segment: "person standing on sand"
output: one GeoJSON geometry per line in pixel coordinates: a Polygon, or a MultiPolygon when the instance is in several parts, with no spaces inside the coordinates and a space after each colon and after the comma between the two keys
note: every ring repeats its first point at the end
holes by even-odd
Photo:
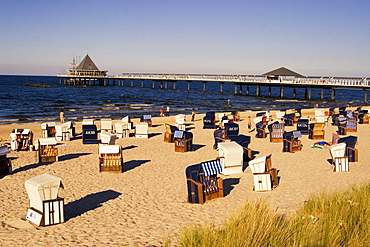
{"type": "Polygon", "coordinates": [[[65,117],[63,109],[62,110],[60,113],[60,122],[63,123],[64,123],[64,119],[65,121],[64,117],[65,117]]]}
{"type": "Polygon", "coordinates": [[[166,106],[166,113],[168,117],[170,114],[170,107],[168,106],[166,106]]]}
{"type": "Polygon", "coordinates": [[[161,107],[160,110],[160,117],[164,117],[164,111],[161,107]]]}
{"type": "Polygon", "coordinates": [[[13,151],[17,151],[18,147],[17,136],[14,129],[13,129],[11,134],[10,135],[10,140],[11,148],[13,151]]]}
{"type": "Polygon", "coordinates": [[[195,118],[195,111],[196,110],[192,109],[192,116],[191,114],[192,118],[191,116],[191,121],[196,121],[194,120],[195,118]]]}
{"type": "Polygon", "coordinates": [[[252,125],[251,124],[251,119],[249,115],[248,118],[248,122],[247,123],[249,131],[250,130],[252,125]]]}

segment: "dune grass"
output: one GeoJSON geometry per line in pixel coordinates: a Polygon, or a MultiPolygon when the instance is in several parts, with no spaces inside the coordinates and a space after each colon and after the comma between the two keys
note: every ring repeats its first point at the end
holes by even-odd
{"type": "Polygon", "coordinates": [[[370,246],[370,184],[362,186],[354,186],[349,190],[341,192],[329,193],[322,193],[311,197],[307,203],[306,203],[293,214],[288,217],[271,210],[267,201],[263,199],[247,200],[244,206],[230,216],[220,228],[212,224],[205,226],[191,226],[184,229],[180,235],[178,242],[180,246],[203,246],[201,247],[226,246],[234,247],[241,246],[370,246]]]}

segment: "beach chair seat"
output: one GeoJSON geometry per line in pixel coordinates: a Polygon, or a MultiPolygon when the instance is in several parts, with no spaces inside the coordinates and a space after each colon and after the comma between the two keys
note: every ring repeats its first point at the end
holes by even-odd
{"type": "Polygon", "coordinates": [[[114,145],[99,145],[99,172],[108,172],[121,173],[123,170],[123,162],[122,149],[120,145],[116,145],[112,144],[114,145]]]}
{"type": "Polygon", "coordinates": [[[325,139],[325,132],[324,128],[325,124],[323,123],[312,123],[311,125],[310,123],[309,135],[309,139],[325,139]]]}
{"type": "Polygon", "coordinates": [[[188,191],[187,201],[190,203],[196,203],[203,204],[208,201],[221,197],[224,197],[223,180],[219,177],[217,175],[222,172],[222,167],[219,160],[213,160],[209,161],[187,167],[185,172],[187,180],[187,193],[188,191]]]}
{"type": "Polygon", "coordinates": [[[169,124],[165,124],[164,141],[164,142],[168,143],[172,143],[174,142],[174,138],[173,136],[176,130],[177,130],[179,129],[175,126],[169,124]]]}
{"type": "Polygon", "coordinates": [[[329,150],[332,158],[333,170],[334,172],[349,171],[348,160],[348,158],[345,153],[346,153],[346,143],[337,143],[339,144],[334,144],[336,145],[329,146],[329,150]]]}
{"type": "Polygon", "coordinates": [[[357,137],[355,136],[348,136],[346,137],[345,137],[338,139],[338,143],[346,143],[346,155],[348,158],[348,162],[358,162],[358,149],[355,148],[355,147],[357,143],[357,137]]]}
{"type": "Polygon", "coordinates": [[[271,154],[258,158],[252,159],[254,160],[249,161],[249,166],[253,175],[254,187],[254,191],[269,191],[278,186],[278,181],[277,172],[275,168],[272,168],[271,159],[271,154]]]}
{"type": "Polygon", "coordinates": [[[55,137],[56,132],[55,129],[56,123],[54,122],[45,122],[47,123],[42,123],[41,125],[42,133],[42,137],[46,138],[51,137],[55,137]]]}
{"type": "Polygon", "coordinates": [[[293,131],[291,132],[285,132],[283,136],[284,136],[283,143],[283,152],[289,152],[293,153],[297,151],[301,151],[302,146],[301,141],[297,138],[299,138],[302,136],[300,132],[301,131],[293,131]]]}
{"type": "Polygon", "coordinates": [[[283,140],[284,128],[284,124],[272,124],[271,127],[270,138],[270,142],[282,142],[283,140]]]}
{"type": "Polygon", "coordinates": [[[149,127],[148,122],[139,122],[136,124],[135,133],[135,137],[138,138],[148,138],[149,136],[149,127]]]}
{"type": "Polygon", "coordinates": [[[243,150],[242,146],[237,143],[233,141],[229,142],[222,142],[218,144],[218,148],[220,161],[222,168],[222,174],[227,175],[244,172],[243,171],[243,150]]]}
{"type": "Polygon", "coordinates": [[[193,134],[190,132],[178,130],[177,129],[174,133],[175,152],[184,152],[193,151],[193,134]]]}
{"type": "Polygon", "coordinates": [[[133,127],[133,121],[132,123],[131,118],[130,116],[126,116],[122,118],[121,121],[123,124],[127,124],[127,129],[133,129],[134,125],[133,127]]]}
{"type": "Polygon", "coordinates": [[[113,145],[115,145],[116,136],[117,135],[110,132],[101,132],[100,135],[100,139],[102,144],[113,145]]]}

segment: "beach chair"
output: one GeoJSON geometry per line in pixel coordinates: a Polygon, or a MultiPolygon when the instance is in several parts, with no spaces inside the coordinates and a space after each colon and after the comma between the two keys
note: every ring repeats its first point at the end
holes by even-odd
{"type": "Polygon", "coordinates": [[[356,118],[348,118],[346,124],[346,132],[357,132],[357,122],[356,118]]]}
{"type": "Polygon", "coordinates": [[[135,133],[135,137],[138,138],[148,138],[149,136],[149,130],[148,126],[149,128],[148,122],[139,122],[136,124],[135,133]]]}
{"type": "Polygon", "coordinates": [[[348,158],[346,155],[346,144],[344,143],[341,143],[330,146],[329,147],[330,153],[332,158],[333,170],[334,171],[336,172],[347,171],[349,170],[348,163],[348,158]]]}
{"type": "Polygon", "coordinates": [[[284,124],[272,124],[271,127],[270,138],[270,142],[282,142],[283,140],[284,128],[284,124]]]}
{"type": "Polygon", "coordinates": [[[224,142],[226,138],[225,137],[225,129],[216,129],[214,132],[214,144],[213,149],[217,149],[218,147],[218,143],[223,142],[224,142]]]}
{"type": "Polygon", "coordinates": [[[102,144],[113,145],[115,145],[116,136],[117,135],[110,132],[101,132],[100,135],[100,139],[102,144]]]}
{"type": "Polygon", "coordinates": [[[243,158],[244,162],[247,162],[253,158],[253,156],[252,149],[251,149],[248,147],[251,142],[251,137],[249,136],[241,135],[237,135],[239,136],[234,136],[230,137],[230,141],[233,141],[239,144],[243,149],[243,158]]]}
{"type": "Polygon", "coordinates": [[[101,118],[100,121],[100,129],[102,133],[104,131],[111,132],[113,131],[113,128],[112,119],[110,118],[101,118]]]}
{"type": "Polygon", "coordinates": [[[120,145],[99,145],[99,172],[106,172],[121,173],[123,170],[123,162],[122,149],[120,145]]]}
{"type": "Polygon", "coordinates": [[[348,158],[348,162],[358,162],[358,149],[355,148],[357,141],[357,137],[355,136],[349,136],[341,138],[338,141],[338,143],[346,143],[346,155],[348,158]]]}
{"type": "Polygon", "coordinates": [[[347,133],[347,118],[345,117],[338,117],[338,134],[341,135],[346,135],[347,133]]]}
{"type": "Polygon", "coordinates": [[[175,152],[184,152],[193,151],[193,133],[184,131],[178,130],[174,132],[174,138],[175,148],[175,152]]]}
{"type": "Polygon", "coordinates": [[[368,110],[361,110],[359,113],[358,120],[359,118],[359,124],[369,124],[369,115],[368,110]]]}
{"type": "Polygon", "coordinates": [[[176,115],[175,118],[176,123],[175,126],[180,130],[181,130],[185,131],[186,129],[186,115],[184,114],[178,114],[180,115],[176,115]]]}
{"type": "Polygon", "coordinates": [[[297,151],[301,151],[302,146],[301,141],[297,138],[299,138],[302,136],[300,131],[294,131],[290,132],[285,132],[283,136],[283,152],[288,152],[293,153],[297,151]]]}
{"type": "Polygon", "coordinates": [[[169,124],[165,124],[164,141],[164,142],[168,143],[172,143],[174,142],[174,138],[173,136],[175,131],[179,129],[175,126],[169,124]]]}
{"type": "Polygon", "coordinates": [[[309,133],[309,119],[299,119],[297,122],[297,131],[300,131],[302,135],[308,135],[309,133]]]}
{"type": "Polygon", "coordinates": [[[55,137],[55,129],[56,123],[54,122],[45,122],[47,123],[42,123],[41,125],[42,133],[42,137],[46,138],[51,137],[55,137]]]}
{"type": "Polygon", "coordinates": [[[98,144],[99,142],[98,137],[98,133],[96,125],[87,125],[87,123],[84,125],[82,125],[82,140],[83,144],[98,144]]]}
{"type": "Polygon", "coordinates": [[[294,122],[294,120],[295,114],[293,113],[289,114],[285,114],[283,119],[284,121],[284,125],[287,126],[293,126],[294,122]]]}
{"type": "Polygon", "coordinates": [[[315,119],[316,117],[325,116],[325,110],[321,109],[316,109],[315,112],[315,119]]]}
{"type": "Polygon", "coordinates": [[[123,121],[119,121],[114,124],[115,128],[115,133],[118,138],[130,137],[129,136],[130,130],[129,125],[128,123],[123,121]]]}
{"type": "Polygon", "coordinates": [[[130,116],[126,116],[122,118],[121,121],[125,124],[127,124],[127,128],[130,130],[131,128],[132,130],[134,126],[133,125],[133,121],[132,123],[131,118],[130,116]]]}
{"type": "MultiPolygon", "coordinates": [[[[33,132],[29,129],[23,129],[18,132],[18,151],[31,151],[33,143],[33,132]]],[[[18,130],[17,128],[16,133],[18,130]]]]}
{"type": "Polygon", "coordinates": [[[329,117],[331,117],[336,114],[337,114],[337,111],[336,113],[335,108],[329,108],[329,117]]]}
{"type": "Polygon", "coordinates": [[[215,119],[215,112],[207,112],[205,116],[203,118],[203,129],[214,129],[216,128],[215,119]]]}
{"type": "Polygon", "coordinates": [[[337,110],[339,110],[339,114],[345,116],[346,116],[346,107],[341,107],[337,110]]]}
{"type": "Polygon", "coordinates": [[[267,137],[266,132],[266,122],[261,122],[263,121],[256,123],[256,128],[257,132],[256,134],[256,138],[265,138],[267,137]]]}
{"type": "Polygon", "coordinates": [[[237,143],[233,141],[229,142],[224,142],[218,143],[218,145],[219,157],[222,168],[222,174],[227,175],[244,172],[243,171],[243,150],[242,146],[237,143]]]}
{"type": "Polygon", "coordinates": [[[230,139],[231,136],[238,136],[239,134],[239,125],[236,123],[225,123],[225,137],[226,139],[230,139]]]}
{"type": "Polygon", "coordinates": [[[223,183],[222,179],[216,175],[222,172],[222,167],[219,160],[212,160],[214,161],[203,162],[199,164],[188,166],[185,171],[187,184],[187,193],[188,191],[187,201],[190,203],[196,203],[203,204],[208,201],[214,199],[221,197],[224,197],[223,183]]]}
{"type": "Polygon", "coordinates": [[[142,122],[147,123],[148,127],[152,127],[152,115],[143,115],[140,120],[140,122],[142,122]]]}
{"type": "Polygon", "coordinates": [[[43,163],[54,162],[58,161],[58,154],[57,143],[56,138],[39,138],[37,142],[37,162],[39,163],[43,163]]]}
{"type": "Polygon", "coordinates": [[[280,122],[278,123],[283,123],[284,115],[285,115],[285,111],[279,111],[277,112],[276,113],[276,121],[280,122]]]}
{"type": "Polygon", "coordinates": [[[26,191],[29,197],[30,205],[27,214],[25,218],[33,224],[39,226],[45,226],[54,225],[65,222],[64,213],[64,199],[58,196],[59,188],[63,186],[60,178],[46,173],[41,175],[34,177],[25,181],[25,185],[26,191]]]}
{"type": "Polygon", "coordinates": [[[293,112],[294,114],[293,123],[297,123],[299,119],[300,119],[302,114],[301,113],[301,109],[294,109],[293,112]]]}
{"type": "Polygon", "coordinates": [[[327,127],[328,117],[329,116],[319,116],[315,117],[315,122],[318,123],[323,123],[325,127],[326,125],[327,127]]]}
{"type": "Polygon", "coordinates": [[[240,111],[233,111],[232,110],[231,115],[233,119],[233,121],[237,122],[240,121],[240,117],[241,119],[240,115],[240,111]]]}
{"type": "Polygon", "coordinates": [[[6,146],[0,146],[0,177],[7,175],[12,173],[12,167],[10,158],[6,158],[8,157],[6,155],[11,153],[8,147],[6,146]]]}
{"type": "Polygon", "coordinates": [[[325,134],[324,125],[326,124],[322,123],[312,123],[311,125],[310,123],[309,135],[309,139],[325,139],[325,134]]]}
{"type": "Polygon", "coordinates": [[[339,141],[340,137],[338,134],[334,133],[332,133],[332,140],[330,144],[331,145],[339,144],[338,143],[338,139],[339,141]]]}
{"type": "Polygon", "coordinates": [[[272,168],[271,159],[271,154],[258,158],[252,159],[254,160],[249,161],[249,166],[253,175],[254,185],[254,191],[269,191],[278,186],[278,181],[277,172],[275,168],[272,168]]]}

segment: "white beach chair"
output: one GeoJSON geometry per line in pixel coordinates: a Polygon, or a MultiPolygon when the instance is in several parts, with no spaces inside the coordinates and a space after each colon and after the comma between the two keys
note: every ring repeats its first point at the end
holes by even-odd
{"type": "Polygon", "coordinates": [[[100,120],[101,126],[101,131],[105,131],[110,132],[113,130],[112,119],[110,118],[103,118],[100,120]]]}
{"type": "Polygon", "coordinates": [[[100,139],[102,144],[115,145],[116,135],[110,132],[101,132],[100,135],[100,139]]]}
{"type": "Polygon", "coordinates": [[[243,172],[243,150],[242,146],[237,143],[233,141],[229,142],[222,142],[218,143],[218,148],[221,166],[222,166],[222,174],[226,175],[243,172]]]}
{"type": "Polygon", "coordinates": [[[121,121],[122,121],[122,122],[127,124],[127,128],[130,129],[134,128],[133,127],[133,122],[132,124],[130,116],[125,116],[127,117],[123,117],[121,121]]]}
{"type": "Polygon", "coordinates": [[[115,124],[115,131],[116,135],[118,138],[129,137],[129,130],[130,132],[129,124],[127,122],[121,121],[116,123],[115,124]]]}
{"type": "Polygon", "coordinates": [[[175,126],[180,130],[181,130],[185,131],[186,129],[186,115],[184,114],[179,114],[175,116],[175,120],[176,122],[175,126]]]}
{"type": "Polygon", "coordinates": [[[270,173],[266,171],[266,156],[262,156],[264,157],[257,158],[253,160],[249,161],[249,166],[251,170],[253,175],[254,185],[254,190],[257,191],[268,191],[272,190],[271,177],[270,173]]]}
{"type": "Polygon", "coordinates": [[[135,133],[135,137],[138,138],[148,138],[149,127],[147,122],[138,122],[136,125],[135,133]]]}
{"type": "Polygon", "coordinates": [[[348,162],[348,158],[346,155],[346,143],[338,143],[340,144],[336,144],[329,147],[331,156],[333,161],[333,171],[337,172],[344,171],[349,171],[348,162]]]}
{"type": "Polygon", "coordinates": [[[277,120],[280,124],[282,122],[284,118],[285,112],[281,111],[279,111],[275,113],[276,115],[276,122],[277,120]]]}

